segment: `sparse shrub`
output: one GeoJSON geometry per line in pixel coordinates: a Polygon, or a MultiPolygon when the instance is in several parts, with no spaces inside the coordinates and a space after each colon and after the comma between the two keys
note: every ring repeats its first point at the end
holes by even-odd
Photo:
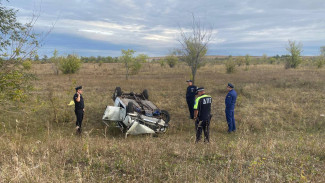
{"type": "Polygon", "coordinates": [[[98,66],[101,67],[103,63],[103,61],[99,61],[98,66]]]}
{"type": "Polygon", "coordinates": [[[247,54],[245,57],[245,63],[246,67],[245,70],[247,71],[249,68],[249,64],[250,66],[251,59],[250,55],[247,54]]]}
{"type": "Polygon", "coordinates": [[[178,62],[178,58],[174,55],[170,55],[165,57],[166,63],[170,66],[168,67],[173,68],[178,62]]]}
{"type": "Polygon", "coordinates": [[[140,61],[136,61],[132,63],[130,67],[131,71],[131,74],[134,75],[138,74],[140,70],[142,67],[142,65],[140,61]]]}
{"type": "Polygon", "coordinates": [[[321,56],[325,56],[325,46],[321,46],[323,47],[320,47],[320,54],[321,56]]]}
{"type": "Polygon", "coordinates": [[[324,66],[325,62],[325,57],[321,56],[317,58],[316,63],[317,68],[322,68],[324,66]]]}
{"type": "Polygon", "coordinates": [[[317,59],[316,62],[317,68],[322,68],[325,63],[325,46],[321,46],[323,47],[320,47],[320,55],[317,59]]]}
{"type": "Polygon", "coordinates": [[[26,70],[30,70],[32,66],[32,62],[29,60],[27,60],[22,63],[24,69],[26,70]]]}
{"type": "Polygon", "coordinates": [[[267,63],[268,61],[267,53],[266,55],[265,52],[262,56],[262,61],[263,63],[267,63]]]}
{"type": "Polygon", "coordinates": [[[164,60],[160,60],[158,61],[161,67],[164,67],[165,65],[165,61],[164,60]]]}
{"type": "MultiPolygon", "coordinates": [[[[119,71],[115,68],[113,68],[112,71],[113,74],[115,74],[119,71]]],[[[106,72],[107,72],[107,71],[106,70],[106,72]]]]}
{"type": "Polygon", "coordinates": [[[143,54],[140,54],[134,58],[133,59],[131,63],[130,64],[131,74],[134,75],[138,74],[141,68],[142,68],[142,64],[147,62],[147,61],[149,57],[147,55],[143,54]]]}
{"type": "MultiPolygon", "coordinates": [[[[53,53],[53,55],[50,59],[50,61],[52,64],[52,68],[55,74],[58,75],[59,75],[60,57],[59,59],[58,53],[59,52],[55,49],[53,53]]],[[[46,54],[44,57],[46,56],[47,58],[46,54]]]]}
{"type": "Polygon", "coordinates": [[[80,69],[81,65],[81,60],[75,55],[69,55],[66,57],[62,57],[60,60],[60,70],[65,74],[72,74],[76,72],[80,69]]]}
{"type": "Polygon", "coordinates": [[[270,58],[269,61],[270,64],[275,64],[276,60],[275,58],[270,58]]]}
{"type": "Polygon", "coordinates": [[[75,107],[73,105],[72,107],[67,105],[66,106],[66,102],[65,98],[57,93],[54,92],[53,88],[51,88],[49,89],[48,98],[48,103],[50,107],[51,111],[49,111],[49,113],[51,116],[51,121],[58,123],[63,122],[69,122],[73,120],[74,117],[75,116],[71,115],[71,108],[75,107]]]}
{"type": "Polygon", "coordinates": [[[225,62],[226,69],[226,73],[230,74],[235,72],[235,66],[236,66],[234,61],[233,60],[232,56],[229,56],[228,60],[225,62]]]}
{"type": "Polygon", "coordinates": [[[243,65],[245,61],[244,62],[244,57],[240,56],[241,57],[238,57],[236,61],[238,66],[239,66],[243,65]]]}

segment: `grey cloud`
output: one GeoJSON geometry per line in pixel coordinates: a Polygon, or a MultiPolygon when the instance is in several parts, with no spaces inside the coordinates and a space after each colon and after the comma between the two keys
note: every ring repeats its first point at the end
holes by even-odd
{"type": "MultiPolygon", "coordinates": [[[[186,28],[190,27],[192,12],[207,27],[212,26],[217,33],[214,40],[210,46],[210,53],[217,52],[221,45],[230,50],[241,50],[254,52],[262,47],[279,51],[279,45],[284,45],[288,39],[310,43],[314,43],[318,46],[325,42],[325,11],[325,4],[323,0],[274,0],[270,1],[250,0],[204,0],[200,1],[194,0],[183,1],[179,0],[136,0],[63,0],[37,0],[31,1],[18,0],[6,3],[20,9],[20,17],[29,17],[35,7],[41,6],[41,14],[37,27],[43,30],[56,21],[54,32],[62,34],[75,35],[93,40],[98,40],[116,44],[127,44],[138,45],[138,49],[149,50],[155,55],[165,54],[168,49],[179,46],[176,40],[179,26],[186,28]]],[[[224,51],[228,53],[233,51],[224,51]]]]}

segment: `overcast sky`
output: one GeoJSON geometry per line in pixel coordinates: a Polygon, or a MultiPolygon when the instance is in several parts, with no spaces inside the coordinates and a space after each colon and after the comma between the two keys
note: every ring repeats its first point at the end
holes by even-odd
{"type": "Polygon", "coordinates": [[[208,55],[231,55],[235,56],[249,54],[255,56],[266,54],[269,56],[287,54],[286,48],[289,39],[303,44],[303,55],[319,55],[319,48],[325,45],[325,0],[10,0],[10,2],[2,1],[3,5],[20,10],[18,16],[20,21],[25,22],[35,13],[40,15],[35,27],[37,32],[47,31],[54,25],[53,29],[47,38],[45,44],[39,51],[40,58],[45,55],[51,56],[55,48],[62,54],[69,54],[73,53],[83,56],[121,56],[121,49],[133,49],[137,54],[142,53],[152,56],[163,56],[169,54],[172,49],[181,47],[178,42],[179,34],[179,26],[186,30],[190,26],[192,19],[192,13],[198,18],[205,27],[212,27],[214,31],[213,39],[209,45],[208,55]]]}

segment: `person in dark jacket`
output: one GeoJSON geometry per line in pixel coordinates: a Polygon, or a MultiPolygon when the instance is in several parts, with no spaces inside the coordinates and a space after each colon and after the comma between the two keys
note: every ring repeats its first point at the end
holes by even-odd
{"type": "Polygon", "coordinates": [[[194,111],[193,107],[194,107],[196,91],[197,88],[194,84],[193,86],[193,81],[191,80],[187,80],[188,85],[186,95],[186,99],[188,106],[190,114],[190,119],[193,119],[194,117],[194,111]]]}
{"type": "Polygon", "coordinates": [[[237,94],[235,90],[234,91],[234,86],[230,83],[228,83],[227,87],[228,93],[225,99],[225,110],[226,118],[228,125],[228,133],[235,132],[236,130],[234,114],[235,104],[236,104],[237,94]]]}
{"type": "Polygon", "coordinates": [[[196,131],[196,143],[198,143],[200,141],[202,133],[202,130],[204,133],[204,142],[209,142],[209,129],[211,117],[212,117],[211,112],[211,107],[212,99],[210,95],[206,95],[203,87],[197,88],[198,96],[195,101],[194,110],[194,116],[196,131]]]}
{"type": "Polygon", "coordinates": [[[83,91],[82,90],[82,86],[79,86],[75,88],[76,90],[76,92],[73,98],[75,105],[75,114],[77,119],[76,122],[76,127],[77,133],[79,133],[80,134],[82,130],[82,124],[84,113],[84,100],[82,95],[83,91]]]}

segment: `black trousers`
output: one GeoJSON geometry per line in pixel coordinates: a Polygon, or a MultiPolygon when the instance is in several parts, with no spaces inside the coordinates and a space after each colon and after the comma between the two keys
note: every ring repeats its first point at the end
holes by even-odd
{"type": "Polygon", "coordinates": [[[77,119],[76,122],[76,126],[79,126],[80,131],[81,130],[81,126],[82,124],[84,113],[83,109],[77,109],[79,110],[75,110],[75,114],[77,119]]]}
{"type": "Polygon", "coordinates": [[[194,109],[195,98],[187,98],[187,100],[186,98],[187,102],[190,114],[190,118],[193,119],[194,117],[194,111],[193,107],[194,109]]]}
{"type": "Polygon", "coordinates": [[[204,133],[204,142],[209,142],[209,130],[210,120],[206,120],[200,121],[201,120],[196,120],[195,124],[196,130],[196,142],[200,141],[202,133],[203,130],[204,133]]]}

